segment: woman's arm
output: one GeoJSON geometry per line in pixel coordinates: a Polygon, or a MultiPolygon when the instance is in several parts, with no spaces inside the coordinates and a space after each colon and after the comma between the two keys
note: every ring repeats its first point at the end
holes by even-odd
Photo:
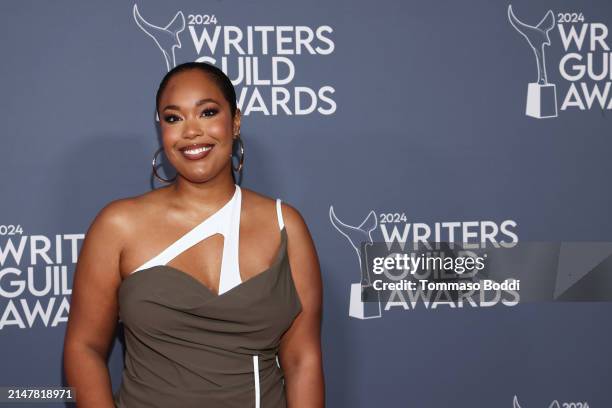
{"type": "Polygon", "coordinates": [[[285,375],[285,383],[288,408],[323,408],[325,403],[324,380],[322,363],[321,342],[320,335],[322,307],[322,286],[319,262],[317,257],[316,250],[309,231],[300,213],[289,205],[283,203],[281,209],[287,232],[289,261],[294,282],[302,305],[302,310],[282,338],[279,353],[279,359],[285,375]]]}
{"type": "Polygon", "coordinates": [[[111,383],[107,363],[108,352],[114,338],[118,317],[117,290],[121,282],[119,263],[122,244],[122,232],[126,227],[118,200],[103,208],[93,221],[85,236],[78,260],[74,277],[70,308],[64,344],[64,369],[68,384],[76,389],[77,408],[97,407],[114,408],[111,383]]]}

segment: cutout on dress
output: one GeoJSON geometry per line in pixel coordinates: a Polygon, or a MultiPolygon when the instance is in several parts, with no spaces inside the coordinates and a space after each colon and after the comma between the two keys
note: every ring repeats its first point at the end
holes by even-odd
{"type": "Polygon", "coordinates": [[[217,232],[201,240],[172,259],[166,265],[179,270],[191,276],[216,295],[218,295],[221,281],[221,274],[225,241],[225,237],[221,233],[217,232]]]}

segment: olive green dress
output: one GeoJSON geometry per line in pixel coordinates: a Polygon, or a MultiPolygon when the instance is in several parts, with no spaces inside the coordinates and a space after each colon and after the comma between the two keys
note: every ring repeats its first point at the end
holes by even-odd
{"type": "Polygon", "coordinates": [[[119,314],[125,330],[125,362],[121,386],[113,396],[116,408],[223,408],[286,408],[283,372],[278,357],[280,339],[301,310],[301,304],[293,281],[287,254],[287,234],[283,223],[279,198],[276,203],[281,240],[281,244],[275,260],[269,268],[245,281],[241,281],[238,266],[238,245],[241,199],[241,189],[237,184],[233,198],[210,217],[124,279],[118,292],[119,314]],[[166,264],[180,253],[203,239],[217,232],[224,234],[224,243],[219,294],[213,292],[193,276],[166,264]]]}

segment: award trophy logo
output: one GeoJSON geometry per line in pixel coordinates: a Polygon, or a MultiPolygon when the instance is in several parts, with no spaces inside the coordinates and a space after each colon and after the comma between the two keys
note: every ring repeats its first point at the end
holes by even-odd
{"type": "Polygon", "coordinates": [[[373,288],[368,271],[366,254],[367,256],[366,246],[373,243],[371,232],[376,229],[378,224],[375,212],[372,210],[360,225],[356,227],[344,223],[339,220],[334,213],[333,206],[330,206],[329,215],[331,223],[342,235],[346,237],[353,248],[356,251],[361,273],[361,279],[359,283],[351,283],[349,311],[349,316],[360,319],[378,318],[382,316],[380,300],[380,294],[373,288]]]}
{"type": "Polygon", "coordinates": [[[531,26],[522,22],[515,16],[511,4],[508,7],[508,17],[511,24],[527,41],[535,54],[538,72],[538,78],[537,82],[529,83],[528,87],[526,107],[526,115],[536,118],[550,118],[557,117],[557,105],[556,88],[554,84],[548,83],[545,64],[544,46],[551,44],[549,36],[549,31],[555,27],[555,18],[553,13],[550,9],[536,26],[531,26]]]}
{"type": "MultiPolygon", "coordinates": [[[[513,408],[521,408],[521,407],[518,402],[517,396],[515,394],[513,401],[513,408]]],[[[560,406],[557,400],[554,400],[549,406],[548,408],[560,408],[560,406]]]]}
{"type": "Polygon", "coordinates": [[[146,21],[139,13],[137,5],[134,3],[133,11],[133,15],[136,23],[142,31],[152,38],[161,51],[166,61],[166,66],[168,71],[176,66],[175,52],[175,48],[181,48],[181,43],[178,35],[185,29],[185,19],[182,12],[178,11],[174,18],[164,27],[156,26],[146,21]]]}
{"type": "MultiPolygon", "coordinates": [[[[176,66],[175,48],[181,48],[181,43],[178,35],[185,29],[185,19],[182,11],[178,11],[173,19],[164,27],[156,26],[146,21],[139,13],[137,5],[134,3],[133,12],[133,16],[136,23],[141,30],[153,39],[156,44],[161,51],[165,59],[167,70],[168,71],[176,66]]],[[[159,122],[159,116],[156,110],[156,121],[159,122]]]]}

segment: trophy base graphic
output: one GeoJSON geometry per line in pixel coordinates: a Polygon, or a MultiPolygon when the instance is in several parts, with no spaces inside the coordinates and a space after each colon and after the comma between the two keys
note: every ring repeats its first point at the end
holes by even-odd
{"type": "Polygon", "coordinates": [[[362,301],[362,287],[361,283],[352,283],[351,286],[350,297],[349,316],[360,319],[378,318],[382,316],[379,293],[371,286],[363,287],[364,292],[363,295],[369,301],[362,301]]]}
{"type": "Polygon", "coordinates": [[[557,107],[556,88],[554,84],[549,84],[529,83],[528,87],[526,109],[525,115],[536,118],[548,118],[557,117],[557,107]]]}

